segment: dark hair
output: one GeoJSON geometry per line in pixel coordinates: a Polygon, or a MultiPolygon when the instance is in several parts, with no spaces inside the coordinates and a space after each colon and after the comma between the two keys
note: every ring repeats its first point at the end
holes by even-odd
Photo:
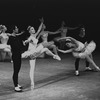
{"type": "Polygon", "coordinates": [[[28,26],[27,30],[29,31],[31,27],[32,26],[28,26]]]}

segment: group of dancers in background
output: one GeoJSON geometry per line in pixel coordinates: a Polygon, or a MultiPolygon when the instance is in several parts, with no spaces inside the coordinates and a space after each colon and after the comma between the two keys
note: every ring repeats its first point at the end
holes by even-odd
{"type": "Polygon", "coordinates": [[[40,22],[41,22],[37,31],[37,33],[35,30],[33,26],[28,26],[27,30],[28,30],[29,35],[27,39],[25,37],[24,39],[22,38],[24,33],[24,31],[23,31],[19,33],[19,30],[17,26],[16,25],[12,33],[7,33],[7,27],[4,25],[0,25],[0,40],[1,42],[0,47],[0,51],[2,51],[2,55],[4,58],[7,52],[9,55],[13,64],[13,76],[14,90],[17,92],[22,92],[22,86],[19,85],[18,80],[18,76],[21,66],[21,62],[22,58],[29,58],[30,69],[29,74],[31,82],[31,88],[33,91],[34,87],[34,73],[35,69],[36,59],[38,57],[44,53],[48,55],[53,57],[53,59],[55,59],[59,61],[61,61],[61,59],[58,53],[58,52],[67,53],[72,52],[72,55],[76,58],[75,63],[75,75],[79,76],[79,63],[80,59],[85,59],[86,61],[86,70],[93,70],[89,66],[90,63],[94,66],[97,71],[100,71],[100,69],[95,63],[93,60],[92,53],[95,49],[96,48],[96,44],[92,39],[88,44],[87,40],[84,39],[85,35],[85,28],[83,27],[76,27],[72,28],[65,26],[65,24],[66,23],[62,22],[61,26],[58,30],[54,32],[46,31],[46,26],[43,19],[41,19],[40,22]],[[54,40],[48,41],[48,37],[51,33],[51,35],[56,34],[60,34],[60,37],[55,38],[54,40]],[[73,35],[69,33],[68,35],[68,30],[73,30],[74,33],[73,34],[73,35]],[[64,50],[63,47],[65,47],[66,45],[69,49],[68,50],[64,50]],[[74,31],[74,30],[79,29],[79,31],[78,33],[74,31]],[[41,37],[42,41],[40,42],[39,40],[41,37]],[[24,50],[25,47],[29,47],[28,48],[24,50]],[[58,43],[59,45],[59,46],[55,44],[58,43]],[[82,40],[82,39],[85,41],[84,43],[82,40]],[[77,36],[75,39],[74,36],[77,36]],[[52,52],[51,50],[52,48],[52,52]]]}

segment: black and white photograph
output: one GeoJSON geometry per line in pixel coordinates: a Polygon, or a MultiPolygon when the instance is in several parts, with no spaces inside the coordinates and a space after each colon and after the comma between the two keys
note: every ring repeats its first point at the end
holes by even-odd
{"type": "Polygon", "coordinates": [[[0,3],[0,100],[100,100],[100,41],[100,12],[99,14],[100,8],[100,4],[99,0],[1,0],[0,3]]]}

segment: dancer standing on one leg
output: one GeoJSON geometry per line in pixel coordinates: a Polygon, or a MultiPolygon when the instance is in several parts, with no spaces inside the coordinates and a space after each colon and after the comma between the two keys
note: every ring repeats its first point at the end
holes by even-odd
{"type": "MultiPolygon", "coordinates": [[[[40,32],[42,27],[42,22],[39,27],[37,32],[35,34],[35,30],[34,27],[29,26],[28,28],[29,34],[30,32],[30,36],[25,42],[24,40],[24,44],[29,43],[29,46],[27,51],[26,51],[22,54],[22,58],[26,58],[30,56],[30,54],[31,54],[36,51],[34,50],[36,49],[38,40],[36,38],[39,33],[40,32]]],[[[29,74],[31,82],[31,88],[34,88],[34,75],[35,65],[36,59],[31,57],[30,58],[29,62],[30,66],[30,70],[29,74]]]]}
{"type": "Polygon", "coordinates": [[[31,88],[34,89],[34,72],[35,66],[36,58],[41,55],[41,54],[45,52],[47,54],[53,56],[54,59],[61,60],[60,57],[54,54],[47,48],[45,48],[46,44],[45,43],[41,43],[37,44],[38,42],[38,38],[37,40],[38,37],[37,36],[39,33],[42,27],[43,23],[42,22],[37,32],[35,34],[35,30],[34,27],[30,27],[28,28],[30,35],[30,36],[24,43],[24,44],[29,43],[29,46],[27,51],[22,54],[22,58],[25,58],[30,57],[30,62],[29,60],[30,66],[30,76],[31,84],[31,88]]]}
{"type": "MultiPolygon", "coordinates": [[[[65,53],[73,52],[72,53],[75,58],[85,59],[90,63],[99,71],[100,71],[100,69],[95,63],[91,57],[92,52],[95,50],[96,46],[95,42],[93,41],[92,40],[89,44],[87,43],[83,44],[83,43],[71,37],[66,37],[64,38],[60,38],[62,39],[66,39],[66,41],[71,41],[65,45],[69,46],[67,47],[71,47],[71,49],[65,51],[63,50],[59,50],[58,48],[58,51],[65,53]]],[[[78,75],[79,75],[79,71],[77,70],[78,71],[78,75]]]]}

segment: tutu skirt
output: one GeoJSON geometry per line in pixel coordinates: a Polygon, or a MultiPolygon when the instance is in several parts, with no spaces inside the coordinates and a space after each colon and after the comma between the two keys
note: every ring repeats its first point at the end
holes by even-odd
{"type": "Polygon", "coordinates": [[[35,48],[30,50],[28,50],[23,53],[22,54],[22,58],[34,58],[41,54],[42,48],[43,50],[43,46],[44,45],[40,44],[35,48]]]}
{"type": "Polygon", "coordinates": [[[77,52],[73,52],[73,56],[79,58],[84,58],[88,55],[89,55],[95,50],[96,46],[95,42],[93,41],[91,41],[86,47],[84,52],[79,52],[81,53],[77,52]]]}
{"type": "Polygon", "coordinates": [[[11,48],[10,45],[4,44],[0,44],[0,49],[6,52],[11,52],[11,48]]]}
{"type": "Polygon", "coordinates": [[[6,44],[0,44],[0,49],[4,49],[8,47],[8,45],[6,44]]]}

